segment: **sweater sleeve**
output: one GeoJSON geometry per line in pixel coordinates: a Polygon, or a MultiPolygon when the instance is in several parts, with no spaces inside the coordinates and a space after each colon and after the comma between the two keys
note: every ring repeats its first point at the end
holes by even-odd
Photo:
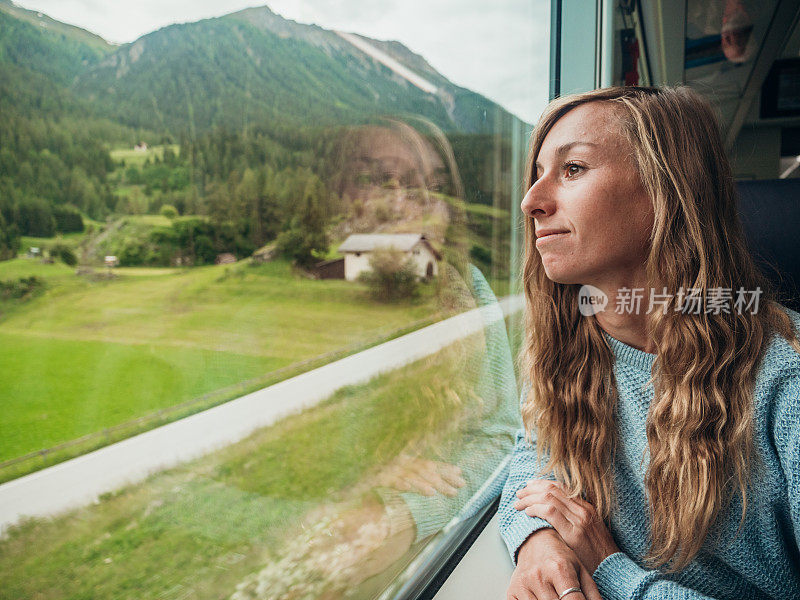
{"type": "MultiPolygon", "coordinates": [[[[533,479],[556,479],[552,474],[545,477],[540,474],[541,465],[537,457],[536,441],[534,437],[529,443],[525,438],[525,429],[519,429],[516,433],[513,451],[509,468],[509,474],[503,489],[498,509],[499,528],[502,537],[515,564],[519,548],[532,533],[546,527],[552,527],[547,521],[538,517],[532,517],[514,507],[517,492],[533,479]]],[[[530,388],[530,384],[524,384],[520,400],[520,406],[524,403],[530,388]]]]}
{"type": "Polygon", "coordinates": [[[593,578],[604,600],[715,600],[713,596],[708,596],[665,578],[661,572],[656,570],[648,570],[641,567],[626,554],[621,551],[608,556],[602,561],[593,574],[593,578]]]}
{"type": "Polygon", "coordinates": [[[474,376],[474,395],[480,400],[481,411],[469,420],[452,451],[435,459],[458,466],[466,483],[453,498],[437,493],[432,497],[410,492],[399,494],[412,515],[416,528],[416,542],[440,530],[454,517],[465,518],[472,516],[472,506],[476,509],[493,500],[500,491],[501,477],[492,477],[504,466],[513,446],[515,432],[520,424],[516,400],[518,393],[511,352],[502,310],[487,281],[474,265],[470,265],[473,295],[480,310],[485,341],[485,352],[478,357],[479,367],[474,376]]]}

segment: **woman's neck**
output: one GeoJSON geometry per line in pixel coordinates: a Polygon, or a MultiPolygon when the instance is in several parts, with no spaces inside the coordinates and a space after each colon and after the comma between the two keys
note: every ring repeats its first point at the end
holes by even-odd
{"type": "MultiPolygon", "coordinates": [[[[596,286],[606,294],[608,301],[604,309],[595,315],[601,328],[607,333],[616,339],[628,345],[645,352],[655,354],[656,348],[654,340],[648,335],[647,328],[649,317],[650,290],[639,282],[644,278],[642,273],[637,276],[626,278],[626,282],[617,282],[612,285],[608,284],[596,286]]],[[[659,310],[661,306],[655,306],[652,310],[659,310]]]]}
{"type": "Polygon", "coordinates": [[[601,328],[607,333],[616,339],[628,345],[645,352],[655,354],[656,348],[654,341],[648,335],[646,330],[647,320],[647,315],[616,314],[613,310],[596,313],[596,317],[601,328]]]}

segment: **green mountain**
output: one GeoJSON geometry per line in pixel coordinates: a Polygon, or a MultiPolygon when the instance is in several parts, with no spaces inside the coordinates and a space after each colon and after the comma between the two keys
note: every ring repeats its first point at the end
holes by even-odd
{"type": "Polygon", "coordinates": [[[98,116],[92,106],[68,88],[75,78],[112,50],[111,46],[92,34],[0,0],[0,113],[3,117],[0,121],[0,257],[7,255],[3,240],[20,233],[30,235],[48,235],[57,229],[59,214],[77,209],[98,218],[108,211],[112,201],[105,174],[114,167],[105,145],[124,139],[133,139],[134,132],[98,116]]]}
{"type": "Polygon", "coordinates": [[[284,126],[319,125],[358,122],[372,115],[411,114],[423,116],[447,131],[490,132],[496,112],[506,113],[488,99],[452,84],[425,61],[397,42],[381,42],[358,37],[435,86],[435,92],[425,91],[335,32],[283,19],[264,6],[194,23],[169,26],[117,49],[79,77],[72,89],[102,109],[104,114],[130,126],[177,133],[195,133],[218,127],[241,131],[252,125],[280,123],[284,126]]]}
{"type": "Polygon", "coordinates": [[[82,29],[56,21],[42,14],[19,7],[7,0],[0,0],[0,64],[13,64],[45,75],[62,84],[70,84],[77,75],[96,63],[98,59],[113,51],[115,47],[96,35],[82,29]]]}
{"type": "MultiPolygon", "coordinates": [[[[247,9],[219,18],[166,27],[123,46],[112,45],[95,34],[0,0],[0,70],[16,72],[5,79],[32,79],[36,90],[51,84],[59,89],[38,96],[57,96],[65,102],[80,104],[79,113],[90,116],[103,116],[124,125],[176,136],[185,133],[191,136],[219,127],[234,131],[245,131],[251,126],[288,128],[311,125],[318,126],[359,122],[376,115],[415,115],[424,117],[448,132],[491,133],[495,119],[507,116],[506,111],[480,95],[451,83],[418,55],[396,41],[380,41],[286,20],[265,7],[247,9]],[[374,58],[375,52],[389,57],[389,61],[374,58]],[[386,65],[395,60],[400,70],[386,65]],[[375,50],[365,51],[364,43],[375,50]]],[[[22,112],[33,108],[13,98],[33,95],[24,92],[0,99],[6,107],[11,101],[22,112]]]]}
{"type": "Polygon", "coordinates": [[[459,167],[477,202],[491,202],[492,192],[478,180],[495,128],[515,119],[505,110],[480,95],[452,84],[421,57],[396,41],[383,42],[286,20],[264,7],[248,9],[219,18],[166,27],[123,46],[112,46],[94,34],[0,0],[0,175],[0,259],[12,255],[20,234],[46,237],[80,220],[76,211],[99,221],[114,213],[158,212],[163,205],[174,205],[181,213],[207,215],[214,224],[214,243],[221,247],[242,240],[257,247],[305,218],[295,210],[296,198],[318,188],[317,198],[337,197],[346,165],[341,161],[348,138],[339,126],[373,121],[377,116],[411,116],[433,122],[452,138],[459,167]],[[119,169],[110,156],[109,147],[139,142],[180,142],[180,153],[155,164],[119,169]]]}

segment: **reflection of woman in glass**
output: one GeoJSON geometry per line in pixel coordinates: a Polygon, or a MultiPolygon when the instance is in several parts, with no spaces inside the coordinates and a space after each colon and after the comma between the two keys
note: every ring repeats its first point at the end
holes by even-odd
{"type": "Polygon", "coordinates": [[[742,0],[690,0],[687,4],[686,32],[687,36],[686,61],[688,67],[726,59],[732,63],[742,63],[752,58],[756,44],[752,36],[753,26],[753,19],[742,0]]]}
{"type": "Polygon", "coordinates": [[[689,88],[625,88],[604,89],[555,100],[546,110],[533,135],[522,210],[526,216],[526,320],[524,418],[529,439],[519,434],[499,511],[501,531],[517,564],[507,597],[520,600],[656,598],[800,598],[800,408],[800,315],[780,305],[748,253],[736,208],[735,186],[710,105],[689,88]]]}
{"type": "Polygon", "coordinates": [[[385,377],[403,385],[367,385],[357,389],[371,409],[349,413],[341,425],[354,446],[359,447],[365,464],[372,464],[356,478],[360,465],[350,465],[349,486],[308,511],[301,532],[292,532],[271,561],[238,584],[233,600],[260,598],[283,600],[306,598],[371,598],[389,582],[402,583],[397,574],[448,523],[470,518],[500,491],[483,485],[508,458],[519,423],[517,382],[503,312],[483,273],[468,261],[463,196],[452,149],[443,133],[431,125],[428,137],[404,122],[392,118],[386,126],[369,125],[348,130],[342,137],[338,154],[343,165],[339,193],[348,199],[354,218],[339,225],[372,232],[377,221],[375,208],[384,200],[394,216],[380,226],[393,233],[422,224],[426,237],[447,248],[448,262],[441,264],[437,279],[441,309],[462,312],[461,318],[472,316],[476,334],[455,341],[436,354],[425,357],[425,369],[418,364],[414,379],[398,370],[385,377]],[[409,408],[405,422],[394,422],[379,439],[371,436],[371,421],[388,418],[377,406],[389,393],[392,389],[392,402],[409,408]],[[446,186],[452,195],[437,191],[446,186]]]}

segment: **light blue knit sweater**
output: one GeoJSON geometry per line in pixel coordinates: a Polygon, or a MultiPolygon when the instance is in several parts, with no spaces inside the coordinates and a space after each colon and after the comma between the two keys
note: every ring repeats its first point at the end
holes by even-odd
{"type": "MultiPolygon", "coordinates": [[[[755,445],[765,464],[765,475],[751,485],[745,522],[740,535],[736,535],[741,515],[741,498],[737,495],[712,529],[699,555],[681,573],[669,575],[644,568],[642,559],[648,550],[649,519],[644,485],[646,440],[645,425],[648,408],[654,394],[652,384],[645,388],[655,356],[632,347],[606,334],[615,357],[614,371],[619,394],[618,419],[620,444],[614,466],[615,480],[619,504],[608,525],[621,551],[609,556],[598,566],[593,576],[605,600],[658,599],[800,599],[800,357],[785,339],[777,335],[770,341],[756,380],[755,395],[755,445]]],[[[498,512],[501,532],[513,559],[519,547],[532,532],[549,525],[542,519],[530,517],[513,507],[516,492],[535,476],[537,465],[535,447],[525,441],[523,431],[518,431],[509,476],[504,487],[498,512]]],[[[800,331],[800,313],[785,309],[792,318],[800,331]]]]}

